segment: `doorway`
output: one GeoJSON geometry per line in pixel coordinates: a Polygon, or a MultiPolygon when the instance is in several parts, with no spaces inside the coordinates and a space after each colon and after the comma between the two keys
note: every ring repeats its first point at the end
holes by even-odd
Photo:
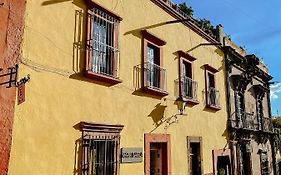
{"type": "Polygon", "coordinates": [[[229,156],[218,156],[217,161],[217,175],[231,175],[231,166],[229,156]]]}
{"type": "Polygon", "coordinates": [[[247,143],[241,143],[243,144],[238,144],[239,146],[239,150],[238,148],[239,154],[239,162],[240,174],[243,175],[251,175],[251,154],[250,145],[247,143]]]}
{"type": "Polygon", "coordinates": [[[214,175],[232,175],[232,169],[231,154],[231,150],[226,148],[221,149],[213,150],[212,149],[213,159],[213,169],[214,175]]]}
{"type": "Polygon", "coordinates": [[[170,135],[168,134],[145,134],[145,175],[171,175],[170,162],[171,155],[170,146],[170,135]]]}
{"type": "Polygon", "coordinates": [[[167,175],[167,143],[150,143],[150,175],[167,175]]]}
{"type": "Polygon", "coordinates": [[[188,145],[188,154],[189,160],[188,158],[189,166],[189,175],[202,175],[203,171],[202,170],[202,138],[200,137],[187,137],[188,145]]]}

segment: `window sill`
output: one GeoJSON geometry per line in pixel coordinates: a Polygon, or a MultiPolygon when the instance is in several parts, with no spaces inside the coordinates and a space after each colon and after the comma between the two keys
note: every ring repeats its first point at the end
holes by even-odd
{"type": "Polygon", "coordinates": [[[161,96],[162,97],[168,95],[168,92],[164,91],[165,90],[156,89],[148,87],[143,87],[143,91],[146,93],[157,96],[161,96]]]}
{"type": "Polygon", "coordinates": [[[195,99],[191,99],[185,98],[187,104],[194,105],[200,104],[199,103],[199,101],[195,99]]]}
{"type": "Polygon", "coordinates": [[[221,110],[221,107],[220,106],[210,105],[206,105],[207,108],[218,111],[219,110],[221,110]]]}
{"type": "Polygon", "coordinates": [[[102,82],[113,85],[117,84],[122,82],[122,80],[116,78],[101,74],[95,73],[91,71],[87,70],[85,73],[85,76],[88,78],[102,82]]]}

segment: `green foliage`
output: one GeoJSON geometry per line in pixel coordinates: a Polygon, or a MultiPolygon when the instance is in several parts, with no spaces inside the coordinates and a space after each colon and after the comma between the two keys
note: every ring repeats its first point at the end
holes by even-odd
{"type": "Polygon", "coordinates": [[[193,12],[194,12],[192,8],[193,7],[188,6],[184,1],[184,3],[178,4],[179,9],[187,15],[191,17],[193,16],[193,12]]]}
{"type": "MultiPolygon", "coordinates": [[[[215,28],[211,23],[210,21],[204,18],[205,19],[194,19],[196,25],[208,34],[212,36],[213,37],[215,37],[214,31],[215,33],[215,28]]],[[[192,8],[193,7],[188,6],[185,2],[183,3],[178,4],[178,8],[187,15],[193,18],[193,12],[194,12],[192,8]]]]}
{"type": "Polygon", "coordinates": [[[273,124],[274,128],[278,128],[281,129],[281,118],[274,118],[273,120],[273,124]]]}
{"type": "Polygon", "coordinates": [[[198,23],[201,28],[207,30],[212,30],[210,31],[214,30],[214,26],[212,25],[210,21],[204,18],[205,19],[201,19],[197,20],[198,23]]]}
{"type": "Polygon", "coordinates": [[[210,21],[204,18],[205,19],[202,19],[196,20],[198,27],[199,27],[208,34],[214,38],[216,37],[216,32],[217,32],[215,28],[211,23],[210,21]]]}
{"type": "Polygon", "coordinates": [[[275,145],[278,150],[281,151],[281,118],[277,117],[279,118],[274,118],[273,121],[273,127],[275,128],[274,131],[275,131],[277,135],[275,137],[275,145]]]}

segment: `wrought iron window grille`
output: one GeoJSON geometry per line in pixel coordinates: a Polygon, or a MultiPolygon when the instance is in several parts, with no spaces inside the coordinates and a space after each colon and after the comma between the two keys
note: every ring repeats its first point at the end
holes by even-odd
{"type": "Polygon", "coordinates": [[[88,15],[88,28],[87,49],[87,70],[97,74],[105,75],[106,76],[115,78],[119,78],[119,26],[120,20],[114,17],[100,9],[93,7],[90,11],[88,15]]]}

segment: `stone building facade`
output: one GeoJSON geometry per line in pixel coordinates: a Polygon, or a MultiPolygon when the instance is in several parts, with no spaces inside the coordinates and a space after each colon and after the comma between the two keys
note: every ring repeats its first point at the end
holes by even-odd
{"type": "MultiPolygon", "coordinates": [[[[272,79],[263,63],[254,55],[246,55],[243,49],[236,47],[233,43],[224,47],[225,52],[226,76],[227,87],[228,111],[228,123],[230,147],[232,151],[233,166],[234,174],[243,175],[255,175],[259,174],[264,175],[276,175],[275,153],[274,148],[274,135],[270,107],[270,98],[269,81],[272,79]]],[[[229,40],[224,43],[231,43],[229,40]]]]}

